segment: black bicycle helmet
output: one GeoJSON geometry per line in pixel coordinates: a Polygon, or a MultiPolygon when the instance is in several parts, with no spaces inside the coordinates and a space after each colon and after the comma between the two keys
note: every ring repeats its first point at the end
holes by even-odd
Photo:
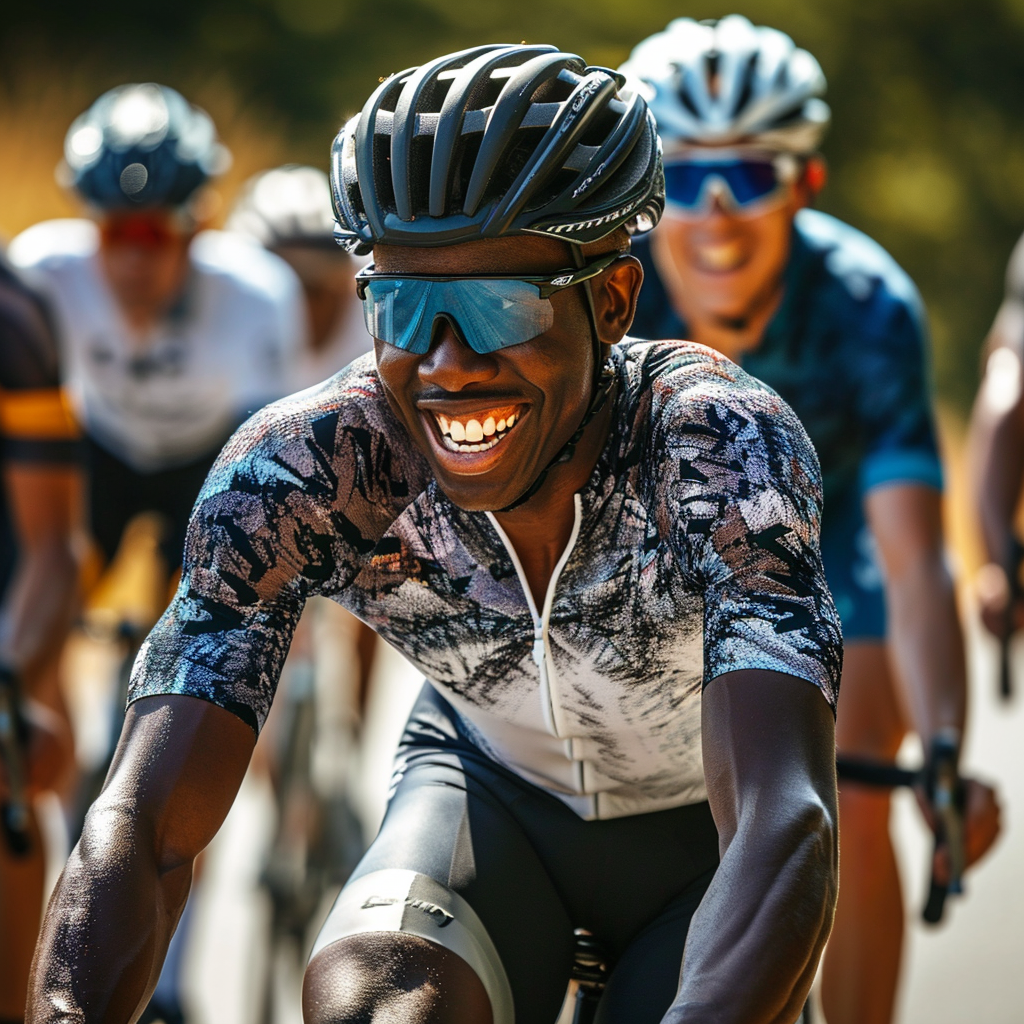
{"type": "Polygon", "coordinates": [[[664,181],[655,124],[641,96],[623,91],[624,78],[615,71],[587,65],[580,57],[543,45],[486,45],[447,55],[387,78],[337,136],[332,151],[332,187],[339,242],[355,253],[367,253],[375,243],[434,246],[521,234],[551,235],[579,245],[595,241],[623,226],[635,232],[651,229],[664,207],[664,181]]]}
{"type": "Polygon", "coordinates": [[[153,83],[123,85],[106,92],[72,123],[65,140],[64,155],[68,182],[87,203],[102,209],[184,206],[202,184],[225,169],[231,160],[227,149],[219,143],[211,118],[171,88],[153,83]]]}

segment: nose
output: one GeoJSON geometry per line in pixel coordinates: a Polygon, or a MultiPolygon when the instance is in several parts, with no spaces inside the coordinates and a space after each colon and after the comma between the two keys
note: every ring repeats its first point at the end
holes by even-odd
{"type": "Polygon", "coordinates": [[[431,347],[428,352],[420,361],[418,371],[421,380],[449,392],[457,392],[471,385],[489,382],[498,375],[499,369],[495,360],[491,355],[480,355],[464,342],[448,317],[439,316],[434,319],[431,347]]]}

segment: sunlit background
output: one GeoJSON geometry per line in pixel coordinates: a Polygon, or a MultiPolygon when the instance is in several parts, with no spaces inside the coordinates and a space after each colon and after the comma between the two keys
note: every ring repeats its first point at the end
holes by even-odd
{"type": "Polygon", "coordinates": [[[52,177],[66,126],[102,90],[128,80],[158,80],[175,87],[211,111],[236,160],[220,187],[225,203],[248,173],[288,158],[325,166],[330,139],[343,119],[355,111],[380,77],[450,50],[489,41],[546,41],[581,54],[591,63],[617,67],[635,43],[676,16],[710,17],[735,10],[784,30],[819,58],[828,79],[834,125],[824,145],[832,173],[820,206],[878,238],[918,281],[929,308],[935,341],[936,382],[943,399],[962,412],[970,401],[978,375],[978,349],[998,299],[1007,255],[1024,222],[1024,0],[758,0],[729,4],[656,0],[504,0],[157,0],[45,1],[2,5],[0,140],[0,231],[10,235],[38,219],[71,209],[52,177]]]}
{"type": "MultiPolygon", "coordinates": [[[[678,16],[717,17],[734,11],[784,30],[819,59],[827,77],[834,123],[824,145],[831,175],[819,205],[879,240],[910,273],[923,291],[933,329],[935,377],[954,485],[951,523],[962,565],[976,560],[962,496],[961,428],[978,383],[980,348],[1002,293],[1007,256],[1024,227],[1024,0],[749,0],[728,5],[640,0],[247,0],[40,0],[4,3],[0,19],[0,238],[11,236],[40,219],[75,214],[76,206],[53,179],[66,129],[101,91],[123,82],[153,80],[173,86],[211,113],[235,160],[217,186],[222,217],[239,186],[251,173],[291,160],[326,167],[330,140],[382,77],[451,50],[490,41],[552,42],[597,64],[616,67],[637,42],[678,16]]],[[[1022,978],[1009,967],[1024,946],[1024,888],[1017,879],[1021,844],[1013,856],[1007,839],[989,869],[978,874],[972,899],[955,910],[957,929],[912,947],[905,1021],[1010,1023],[1024,1018],[1022,978]]],[[[1014,792],[1024,797],[1020,756],[1021,706],[1010,716],[994,704],[992,651],[976,638],[972,644],[978,705],[972,749],[984,774],[1014,778],[1007,792],[1012,827],[1014,792]]],[[[918,901],[926,842],[908,805],[898,811],[912,903],[918,901]]],[[[235,917],[234,932],[209,934],[192,957],[212,993],[223,987],[221,944],[245,932],[235,917]]],[[[207,1002],[203,1019],[245,1023],[249,1012],[230,985],[220,1002],[207,1002]]],[[[378,705],[408,700],[416,685],[408,681],[374,698],[378,705]]],[[[386,776],[388,753],[377,751],[374,772],[386,776]]]]}

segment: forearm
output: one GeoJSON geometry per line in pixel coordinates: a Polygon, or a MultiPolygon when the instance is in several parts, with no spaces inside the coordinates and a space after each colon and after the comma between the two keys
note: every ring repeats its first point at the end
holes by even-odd
{"type": "Polygon", "coordinates": [[[733,838],[711,885],[693,919],[687,941],[680,992],[664,1020],[666,1024],[792,1024],[799,1017],[831,927],[837,892],[838,853],[834,811],[811,797],[801,809],[793,806],[758,812],[733,838]]]}
{"type": "Polygon", "coordinates": [[[152,993],[174,928],[187,898],[191,877],[192,861],[161,869],[153,850],[153,839],[149,828],[127,809],[103,804],[102,798],[90,813],[82,838],[72,854],[51,899],[43,925],[33,967],[26,1021],[30,1024],[63,1022],[116,1024],[133,1019],[152,993]]]}
{"type": "Polygon", "coordinates": [[[1015,513],[1024,480],[1024,432],[1021,421],[1024,417],[1019,409],[997,414],[986,408],[980,399],[972,420],[970,444],[972,472],[972,489],[988,561],[1001,566],[1007,561],[1007,544],[1013,529],[1015,513]]]}
{"type": "Polygon", "coordinates": [[[937,732],[952,728],[963,734],[967,699],[964,646],[956,604],[953,581],[941,555],[937,552],[926,554],[901,570],[897,577],[889,580],[887,587],[890,650],[896,670],[895,674],[910,724],[926,745],[937,732]]]}
{"type": "Polygon", "coordinates": [[[4,608],[4,632],[0,642],[0,655],[9,664],[30,678],[35,669],[56,654],[67,630],[76,606],[78,567],[68,544],[55,541],[21,552],[4,608]]]}

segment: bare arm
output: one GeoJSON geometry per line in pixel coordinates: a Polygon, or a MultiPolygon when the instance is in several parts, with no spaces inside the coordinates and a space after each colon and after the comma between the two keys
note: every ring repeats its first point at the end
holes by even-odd
{"type": "Polygon", "coordinates": [[[208,844],[226,816],[246,770],[255,740],[252,730],[231,713],[195,697],[173,696],[141,698],[130,709],[107,784],[87,817],[84,831],[62,874],[47,910],[35,958],[26,1021],[30,1024],[73,1021],[115,1024],[135,1019],[154,989],[166,950],[190,889],[193,859],[208,844]]]}
{"type": "Polygon", "coordinates": [[[972,413],[969,442],[972,493],[979,518],[987,561],[979,582],[983,619],[990,630],[1000,634],[1003,628],[1002,615],[1009,592],[1006,570],[1015,514],[1024,481],[1024,366],[1020,355],[1024,343],[1024,302],[1011,298],[1004,302],[998,313],[989,338],[989,353],[981,386],[972,413]]]}
{"type": "Polygon", "coordinates": [[[833,712],[816,687],[803,680],[776,672],[745,670],[722,675],[708,684],[703,696],[702,723],[703,758],[710,804],[720,835],[721,864],[690,926],[679,994],[665,1018],[665,1024],[708,1021],[717,1024],[792,1024],[800,1014],[831,926],[837,893],[838,865],[834,729],[833,712]]]}
{"type": "Polygon", "coordinates": [[[34,670],[56,653],[55,649],[62,641],[75,605],[78,567],[73,550],[73,534],[78,519],[81,497],[81,479],[77,467],[57,464],[10,462],[4,468],[4,480],[18,540],[18,561],[5,604],[5,621],[0,653],[5,661],[31,679],[34,670]]]}
{"type": "Polygon", "coordinates": [[[944,559],[941,496],[935,489],[914,483],[878,487],[868,493],[865,501],[868,522],[878,545],[886,578],[890,647],[899,691],[906,717],[927,748],[937,732],[949,728],[963,734],[966,710],[965,658],[953,583],[944,559]]]}

